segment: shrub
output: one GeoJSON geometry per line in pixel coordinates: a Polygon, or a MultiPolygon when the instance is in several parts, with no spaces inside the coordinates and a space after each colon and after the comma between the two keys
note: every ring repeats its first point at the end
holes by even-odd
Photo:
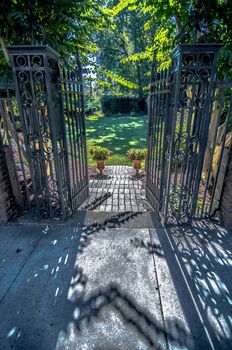
{"type": "Polygon", "coordinates": [[[101,106],[99,98],[95,97],[86,96],[85,99],[85,114],[88,115],[93,114],[95,112],[99,111],[101,108],[101,106]]]}
{"type": "Polygon", "coordinates": [[[127,150],[127,154],[126,154],[129,160],[143,160],[145,159],[147,154],[147,150],[145,149],[132,149],[134,148],[127,150]]]}
{"type": "Polygon", "coordinates": [[[130,96],[103,96],[101,100],[101,105],[103,113],[108,114],[129,113],[133,112],[134,113],[146,113],[146,101],[144,97],[144,99],[140,99],[136,97],[130,96]]]}
{"type": "Polygon", "coordinates": [[[106,148],[98,146],[94,146],[89,149],[89,153],[92,155],[93,160],[106,160],[113,152],[106,148]]]}

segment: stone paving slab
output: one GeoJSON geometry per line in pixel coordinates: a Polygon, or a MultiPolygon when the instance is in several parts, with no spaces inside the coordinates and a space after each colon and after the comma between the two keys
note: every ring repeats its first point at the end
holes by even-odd
{"type": "Polygon", "coordinates": [[[37,228],[25,227],[18,225],[10,226],[12,225],[0,225],[0,287],[0,302],[4,296],[29,258],[41,238],[43,231],[47,227],[41,228],[37,228]]]}
{"type": "MultiPolygon", "coordinates": [[[[65,328],[73,312],[73,303],[67,299],[67,295],[74,269],[76,254],[80,238],[80,233],[74,232],[73,228],[66,228],[62,227],[48,228],[45,233],[42,227],[33,227],[28,225],[25,229],[40,231],[42,238],[6,295],[0,306],[0,349],[31,350],[50,350],[55,349],[59,330],[65,328]]],[[[6,271],[10,276],[11,271],[10,261],[5,267],[6,271]]],[[[25,237],[22,240],[23,249],[27,250],[27,241],[25,237]]],[[[0,255],[3,256],[4,254],[0,247],[0,255]]],[[[9,246],[13,243],[9,239],[9,246]]],[[[2,286],[0,283],[0,291],[2,286]]]]}
{"type": "MultiPolygon", "coordinates": [[[[171,275],[168,263],[166,257],[165,258],[166,253],[162,244],[164,233],[164,229],[151,229],[150,232],[151,235],[152,249],[155,256],[155,266],[157,273],[157,278],[159,282],[159,290],[162,303],[162,310],[163,310],[165,326],[168,334],[175,337],[175,333],[179,333],[177,327],[178,324],[182,324],[184,330],[183,334],[183,339],[181,338],[181,334],[178,334],[179,340],[179,347],[182,348],[182,345],[188,349],[193,349],[193,342],[190,329],[185,317],[175,285],[177,284],[180,278],[177,270],[175,276],[175,281],[170,277],[171,275]],[[173,322],[173,319],[177,321],[176,326],[173,322]]],[[[177,349],[173,344],[173,338],[168,339],[169,345],[169,349],[177,349]]]]}
{"type": "Polygon", "coordinates": [[[129,211],[135,212],[138,211],[146,211],[148,205],[145,196],[145,190],[139,177],[136,177],[134,168],[129,166],[106,166],[103,177],[100,175],[90,179],[89,184],[89,189],[90,193],[89,198],[81,207],[80,210],[103,211],[107,212],[112,211],[120,212],[129,211]]]}
{"type": "Polygon", "coordinates": [[[89,242],[77,255],[76,264],[78,268],[77,273],[70,288],[68,296],[76,306],[73,313],[75,320],[70,319],[68,329],[60,332],[56,349],[132,349],[167,349],[166,341],[163,323],[159,294],[156,288],[157,284],[152,255],[142,248],[133,246],[133,239],[149,239],[149,231],[145,229],[109,229],[96,232],[89,242]]]}
{"type": "MultiPolygon", "coordinates": [[[[154,245],[155,262],[157,271],[157,278],[159,279],[161,300],[167,334],[177,334],[178,329],[173,329],[173,325],[170,319],[174,316],[176,319],[184,321],[186,333],[191,335],[188,339],[187,348],[194,349],[232,349],[232,339],[232,237],[230,232],[218,226],[197,223],[195,227],[176,227],[165,229],[150,229],[152,241],[154,245]]],[[[169,339],[169,349],[176,349],[172,344],[172,340],[169,339]]],[[[179,341],[181,338],[181,333],[179,333],[179,341]]]]}
{"type": "Polygon", "coordinates": [[[0,295],[5,295],[0,304],[0,349],[52,350],[73,349],[123,350],[150,349],[231,349],[232,331],[232,238],[231,233],[219,227],[198,226],[192,227],[166,229],[158,227],[154,229],[132,228],[103,228],[92,223],[83,228],[70,226],[45,227],[33,225],[0,225],[0,237],[4,243],[0,248],[0,259],[7,258],[7,264],[0,264],[4,271],[0,277],[8,276],[9,282],[0,283],[0,295]],[[21,242],[21,252],[16,253],[14,241],[21,242]],[[17,265],[18,269],[13,268],[13,264],[17,265]]]}
{"type": "MultiPolygon", "coordinates": [[[[86,341],[89,349],[143,349],[166,348],[165,332],[162,319],[161,307],[156,286],[157,285],[152,256],[142,249],[136,247],[130,242],[135,236],[144,239],[149,239],[149,233],[147,229],[112,229],[100,230],[93,225],[87,228],[62,227],[48,227],[45,233],[43,228],[36,228],[42,237],[6,295],[0,306],[1,319],[0,324],[0,344],[2,349],[48,350],[65,348],[86,349],[86,341]],[[78,309],[82,310],[82,317],[78,322],[78,309]],[[81,332],[77,331],[80,325],[81,332]]],[[[7,274],[11,271],[10,260],[5,267],[7,274]]],[[[27,245],[22,243],[23,249],[27,250],[27,245]]],[[[5,255],[0,246],[1,256],[5,255]]]]}
{"type": "Polygon", "coordinates": [[[91,225],[97,223],[100,225],[104,225],[104,227],[113,228],[152,228],[156,227],[163,228],[161,223],[154,212],[143,211],[139,212],[114,212],[106,211],[108,212],[90,211],[78,211],[77,215],[76,215],[65,225],[81,227],[91,225]]]}

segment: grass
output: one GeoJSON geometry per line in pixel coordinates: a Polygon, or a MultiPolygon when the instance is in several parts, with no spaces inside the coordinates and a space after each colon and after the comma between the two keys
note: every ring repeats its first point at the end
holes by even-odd
{"type": "MultiPolygon", "coordinates": [[[[147,138],[147,128],[148,120],[147,116],[132,116],[128,115],[112,116],[103,116],[100,113],[86,118],[87,147],[89,147],[97,145],[108,148],[113,151],[113,155],[106,161],[106,165],[130,165],[134,164],[126,158],[126,151],[131,148],[146,148],[147,138]]],[[[96,162],[92,160],[90,155],[88,153],[89,165],[95,166],[96,162]]]]}

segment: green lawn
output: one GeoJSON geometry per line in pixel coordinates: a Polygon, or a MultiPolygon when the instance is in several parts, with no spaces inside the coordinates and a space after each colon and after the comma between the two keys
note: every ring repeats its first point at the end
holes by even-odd
{"type": "MultiPolygon", "coordinates": [[[[132,116],[128,115],[118,116],[104,116],[94,115],[86,118],[87,148],[96,145],[106,147],[113,151],[113,155],[106,162],[107,165],[132,165],[132,162],[127,159],[126,155],[126,151],[131,148],[146,148],[147,130],[148,119],[147,116],[132,116]]],[[[90,155],[88,154],[89,164],[95,166],[96,162],[92,160],[90,155]]]]}

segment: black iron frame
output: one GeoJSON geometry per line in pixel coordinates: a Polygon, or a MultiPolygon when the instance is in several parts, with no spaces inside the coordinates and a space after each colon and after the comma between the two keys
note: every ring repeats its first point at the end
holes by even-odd
{"type": "Polygon", "coordinates": [[[147,179],[147,196],[155,210],[161,217],[165,224],[190,224],[193,219],[212,217],[218,209],[220,193],[215,194],[218,187],[219,173],[221,182],[224,175],[221,171],[221,165],[228,128],[228,124],[231,117],[231,93],[225,97],[226,88],[231,87],[229,83],[218,83],[216,79],[216,66],[218,52],[221,46],[220,44],[180,44],[173,50],[171,67],[165,71],[157,72],[153,65],[152,70],[150,97],[148,140],[147,179]],[[221,122],[221,116],[227,110],[220,153],[213,185],[209,186],[212,175],[212,168],[218,128],[221,122]],[[212,121],[215,104],[217,105],[216,126],[212,135],[212,127],[209,134],[209,126],[212,121]],[[203,173],[206,156],[207,147],[211,148],[205,177],[203,173]],[[216,96],[219,85],[221,90],[220,96],[216,96]],[[209,145],[210,136],[214,141],[209,145]]]}
{"type": "MultiPolygon", "coordinates": [[[[11,147],[11,154],[16,169],[15,176],[19,182],[19,173],[16,168],[21,167],[24,175],[24,186],[26,193],[24,197],[22,208],[24,213],[29,207],[31,213],[44,219],[57,220],[65,220],[76,212],[78,208],[88,196],[88,171],[84,113],[84,102],[82,76],[80,63],[75,71],[65,70],[59,67],[59,55],[49,47],[43,46],[12,46],[7,48],[13,70],[14,83],[10,86],[16,90],[12,97],[17,102],[20,118],[21,137],[23,138],[23,146],[25,150],[25,158],[20,157],[22,147],[18,147],[17,151],[11,147]],[[30,193],[28,193],[27,177],[30,177],[30,193]],[[26,175],[25,168],[28,170],[26,175]]],[[[0,111],[5,122],[1,129],[1,134],[7,133],[7,145],[19,142],[19,135],[10,106],[0,111]],[[11,120],[12,127],[15,131],[13,135],[9,130],[7,120],[11,120]]],[[[4,86],[6,94],[3,98],[2,103],[11,102],[7,100],[8,88],[4,86]]],[[[21,187],[18,193],[22,193],[21,187]]]]}

